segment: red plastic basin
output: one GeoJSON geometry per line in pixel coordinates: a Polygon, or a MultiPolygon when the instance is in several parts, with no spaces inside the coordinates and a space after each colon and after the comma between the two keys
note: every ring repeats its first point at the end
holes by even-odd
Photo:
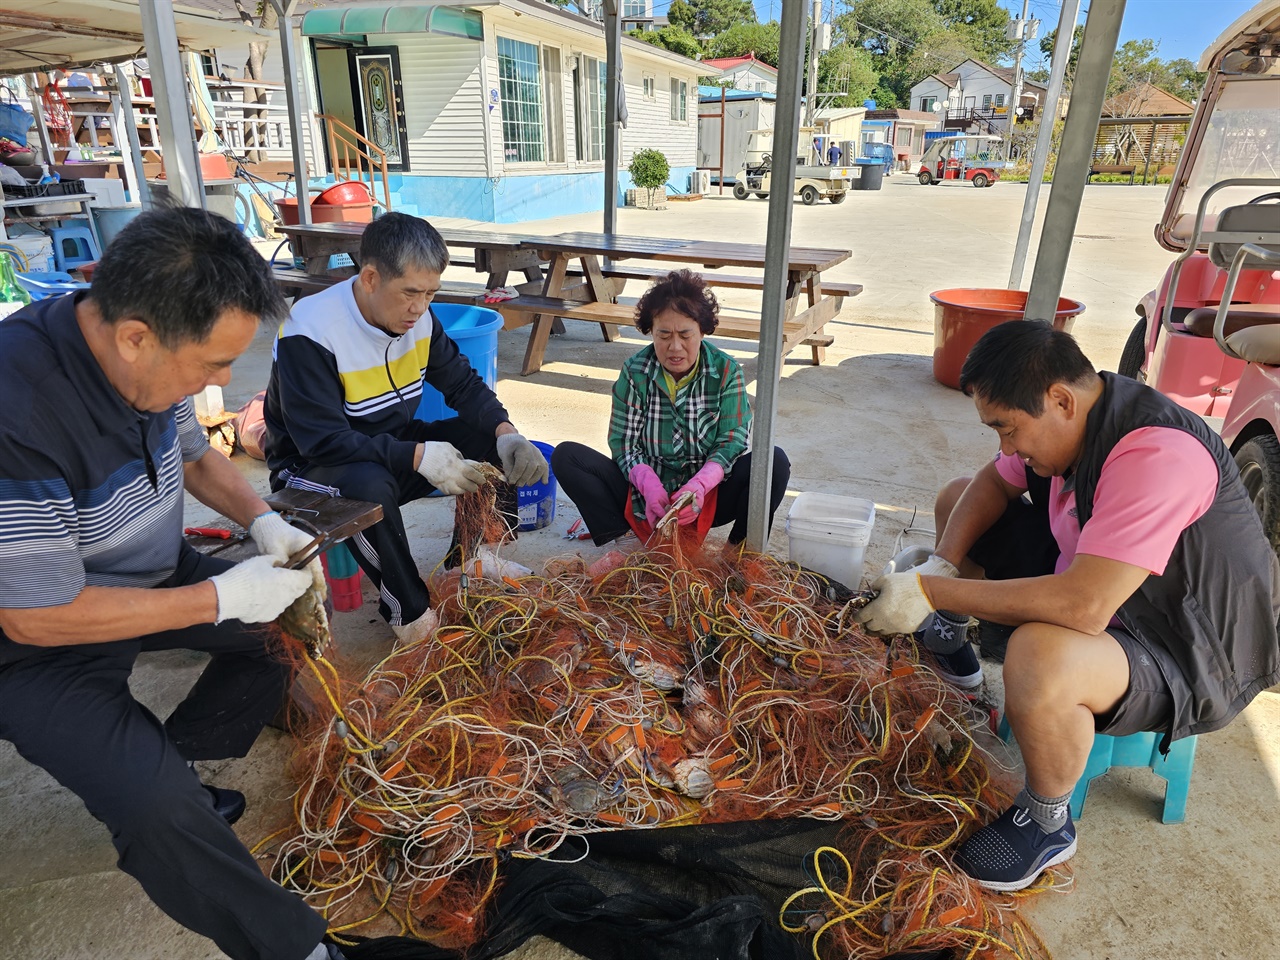
{"type": "Polygon", "coordinates": [[[345,181],[329,187],[320,193],[313,202],[320,204],[362,204],[371,202],[371,194],[366,185],[358,181],[345,181]]]}
{"type": "MultiPolygon", "coordinates": [[[[935,305],[935,341],[933,371],[936,381],[958,390],[961,369],[972,347],[988,330],[1001,323],[1022,319],[1028,295],[1026,291],[1001,289],[957,288],[933,292],[930,296],[935,305]]],[[[1085,308],[1083,303],[1063,297],[1059,299],[1053,322],[1054,328],[1069,332],[1074,320],[1085,308]]]]}

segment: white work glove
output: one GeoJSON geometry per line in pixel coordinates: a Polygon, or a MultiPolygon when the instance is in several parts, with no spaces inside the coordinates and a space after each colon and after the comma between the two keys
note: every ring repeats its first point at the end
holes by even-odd
{"type": "MultiPolygon", "coordinates": [[[[291,525],[276,511],[270,511],[255,518],[248,530],[261,554],[273,557],[283,566],[294,555],[312,544],[314,536],[291,525]]],[[[319,597],[323,601],[327,594],[327,587],[324,572],[318,555],[304,567],[309,574],[319,597]]]]}
{"type": "Polygon", "coordinates": [[[924,590],[919,574],[925,565],[904,572],[881,576],[871,586],[878,594],[877,598],[856,613],[855,619],[873,633],[885,635],[910,633],[920,628],[935,611],[924,590]]]}
{"type": "Polygon", "coordinates": [[[535,482],[546,483],[549,476],[549,466],[541,451],[522,435],[509,433],[498,437],[496,443],[506,480],[516,486],[526,486],[535,482]]]}
{"type": "Polygon", "coordinates": [[[442,441],[422,442],[423,454],[416,471],[443,494],[454,496],[475,492],[486,482],[478,462],[464,459],[461,454],[452,444],[442,441]]]}
{"type": "Polygon", "coordinates": [[[278,566],[274,557],[263,555],[246,560],[211,578],[217,594],[218,608],[215,624],[234,618],[246,623],[259,623],[273,621],[300,596],[312,587],[312,577],[308,570],[291,570],[278,566]]]}
{"type": "Polygon", "coordinates": [[[948,578],[957,578],[959,574],[958,568],[947,560],[934,554],[930,556],[925,562],[913,568],[909,571],[925,576],[934,576],[948,578]]]}

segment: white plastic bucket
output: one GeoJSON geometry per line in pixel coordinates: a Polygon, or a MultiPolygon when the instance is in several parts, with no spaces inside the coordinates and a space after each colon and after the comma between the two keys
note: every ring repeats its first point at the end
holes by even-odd
{"type": "Polygon", "coordinates": [[[0,251],[7,247],[11,250],[15,248],[22,254],[22,258],[15,260],[15,268],[20,272],[50,272],[56,270],[52,243],[49,237],[44,235],[23,235],[21,236],[12,236],[0,241],[0,251]],[[22,260],[26,261],[25,267],[22,260]]]}
{"type": "Polygon", "coordinates": [[[793,503],[786,523],[790,559],[809,569],[816,571],[854,590],[860,587],[865,553],[875,522],[875,505],[871,500],[807,492],[799,495],[793,503]]]}

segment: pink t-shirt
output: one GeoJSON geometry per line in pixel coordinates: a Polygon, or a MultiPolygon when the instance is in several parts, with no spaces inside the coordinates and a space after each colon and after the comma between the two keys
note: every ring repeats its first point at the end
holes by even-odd
{"type": "MultiPolygon", "coordinates": [[[[1049,510],[1050,526],[1061,553],[1054,572],[1062,573],[1079,553],[1120,561],[1161,575],[1182,531],[1204,515],[1215,500],[1219,479],[1217,465],[1211,453],[1194,436],[1174,427],[1142,427],[1127,434],[1115,445],[1104,462],[1095,492],[1092,517],[1082,531],[1077,516],[1074,486],[1064,491],[1064,477],[1051,477],[1049,510]]],[[[1025,463],[1019,457],[1000,454],[996,460],[997,472],[1008,484],[1026,489],[1025,463]]]]}

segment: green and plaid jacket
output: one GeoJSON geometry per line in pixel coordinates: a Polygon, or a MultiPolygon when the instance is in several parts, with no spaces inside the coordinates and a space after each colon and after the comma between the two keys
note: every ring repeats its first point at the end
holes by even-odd
{"type": "MultiPolygon", "coordinates": [[[[698,368],[692,378],[677,390],[673,401],[666,388],[662,369],[651,344],[627,360],[614,387],[608,441],[612,455],[625,477],[640,462],[652,467],[669,493],[677,490],[709,460],[720,463],[728,475],[738,457],[749,449],[751,415],[743,372],[735,360],[704,340],[700,347],[698,368]]],[[[633,511],[643,517],[644,500],[633,490],[633,511]]]]}

